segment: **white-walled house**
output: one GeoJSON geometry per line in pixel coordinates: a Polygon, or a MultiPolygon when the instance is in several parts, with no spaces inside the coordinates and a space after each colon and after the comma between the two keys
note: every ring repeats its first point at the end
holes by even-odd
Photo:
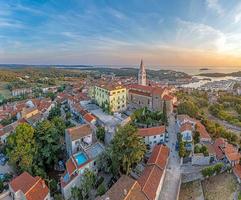
{"type": "Polygon", "coordinates": [[[104,151],[104,147],[99,143],[98,142],[96,143],[91,145],[91,146],[84,150],[72,155],[68,160],[66,163],[66,170],[64,174],[61,178],[61,191],[63,196],[65,200],[67,200],[71,198],[71,189],[74,187],[79,187],[81,183],[81,180],[85,170],[87,169],[95,173],[96,173],[98,172],[98,168],[96,162],[97,157],[104,151]]]}
{"type": "Polygon", "coordinates": [[[182,136],[182,141],[185,142],[192,142],[193,138],[192,136],[193,128],[192,124],[188,122],[185,122],[187,123],[182,124],[180,128],[180,133],[182,136]]]}
{"type": "Polygon", "coordinates": [[[166,134],[166,127],[164,126],[157,126],[159,127],[142,128],[138,129],[138,135],[142,137],[143,137],[145,144],[149,146],[151,149],[157,144],[161,142],[162,143],[164,143],[166,134]]]}
{"type": "Polygon", "coordinates": [[[66,128],[65,135],[65,140],[67,153],[69,157],[73,154],[74,154],[81,150],[86,148],[92,144],[92,138],[94,133],[94,129],[88,124],[84,124],[79,126],[67,129],[66,128]]]}

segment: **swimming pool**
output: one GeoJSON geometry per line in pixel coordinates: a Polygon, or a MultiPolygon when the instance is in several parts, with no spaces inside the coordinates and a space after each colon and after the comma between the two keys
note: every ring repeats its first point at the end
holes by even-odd
{"type": "Polygon", "coordinates": [[[87,156],[82,152],[80,153],[79,153],[75,155],[74,156],[76,161],[78,165],[79,166],[86,162],[87,160],[87,156]]]}

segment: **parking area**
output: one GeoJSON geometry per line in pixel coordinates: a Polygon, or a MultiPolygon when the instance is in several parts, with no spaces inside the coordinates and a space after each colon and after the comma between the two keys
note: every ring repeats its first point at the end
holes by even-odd
{"type": "Polygon", "coordinates": [[[0,165],[0,173],[3,174],[9,173],[13,173],[13,171],[12,167],[9,166],[7,162],[4,166],[0,165]]]}

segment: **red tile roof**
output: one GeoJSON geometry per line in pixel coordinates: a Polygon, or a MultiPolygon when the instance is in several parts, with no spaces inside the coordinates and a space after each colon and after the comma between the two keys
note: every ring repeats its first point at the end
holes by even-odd
{"type": "Polygon", "coordinates": [[[70,177],[72,175],[73,173],[77,168],[75,164],[72,159],[72,156],[66,163],[66,169],[70,177]]]}
{"type": "Polygon", "coordinates": [[[66,131],[66,132],[70,137],[72,141],[75,141],[76,140],[92,134],[92,129],[89,124],[84,124],[76,127],[68,128],[66,131]]]}
{"type": "Polygon", "coordinates": [[[165,165],[166,166],[169,154],[169,148],[167,146],[161,145],[155,145],[155,147],[153,149],[151,156],[148,161],[147,164],[152,165],[150,164],[154,164],[156,165],[162,169],[165,169],[165,165]]]}
{"type": "MultiPolygon", "coordinates": [[[[137,84],[133,84],[126,86],[129,88],[129,92],[130,90],[133,94],[133,91],[139,91],[145,93],[142,95],[146,95],[144,94],[149,93],[150,97],[152,95],[158,95],[162,96],[166,90],[166,88],[162,88],[154,86],[155,87],[151,86],[145,86],[137,84]]],[[[140,92],[139,94],[141,94],[140,92]]]]}
{"type": "Polygon", "coordinates": [[[164,95],[163,98],[165,101],[170,101],[174,99],[174,97],[170,95],[164,95]]]}
{"type": "Polygon", "coordinates": [[[150,93],[139,91],[130,89],[129,91],[130,95],[132,93],[133,94],[137,94],[138,95],[150,97],[152,95],[150,93]]]}
{"type": "Polygon", "coordinates": [[[11,187],[14,191],[15,192],[19,191],[19,190],[23,192],[23,193],[26,197],[27,200],[44,200],[47,195],[48,195],[49,191],[49,190],[44,181],[39,177],[32,177],[29,173],[25,172],[15,178],[9,183],[11,187]]]}
{"type": "Polygon", "coordinates": [[[200,134],[200,138],[207,139],[211,139],[211,138],[204,125],[200,123],[202,122],[198,121],[196,124],[196,128],[197,130],[200,134]]]}
{"type": "Polygon", "coordinates": [[[237,177],[241,179],[241,165],[239,164],[235,165],[233,168],[233,172],[234,172],[236,176],[239,176],[237,177]]]}
{"type": "Polygon", "coordinates": [[[153,150],[152,154],[147,163],[147,167],[144,170],[141,176],[137,181],[141,186],[142,190],[148,198],[150,200],[154,200],[156,197],[156,195],[160,182],[164,175],[163,175],[165,168],[166,167],[169,155],[169,149],[167,146],[161,145],[156,145],[153,150]]]}
{"type": "Polygon", "coordinates": [[[107,191],[105,195],[102,196],[97,198],[97,200],[107,200],[105,199],[114,200],[148,200],[144,193],[141,190],[139,183],[130,177],[125,175],[122,175],[116,183],[107,191]]]}
{"type": "Polygon", "coordinates": [[[84,119],[88,122],[90,123],[97,118],[90,113],[88,113],[84,115],[84,119]]]}
{"type": "Polygon", "coordinates": [[[147,136],[153,136],[158,135],[165,134],[165,130],[166,130],[165,126],[158,126],[158,127],[142,128],[138,129],[138,135],[142,137],[147,136]]]}
{"type": "Polygon", "coordinates": [[[226,156],[229,161],[239,161],[241,156],[240,155],[237,149],[235,149],[235,147],[231,144],[229,144],[227,143],[224,149],[225,156],[226,156]]]}
{"type": "Polygon", "coordinates": [[[150,165],[152,166],[147,166],[144,171],[140,178],[139,177],[138,182],[141,186],[142,190],[148,198],[150,200],[154,200],[156,197],[156,193],[158,189],[159,184],[163,174],[163,170],[162,170],[158,167],[154,165],[150,165]]]}
{"type": "Polygon", "coordinates": [[[224,147],[226,143],[226,141],[222,138],[217,138],[214,143],[214,147],[216,154],[217,159],[219,160],[223,158],[224,156],[224,154],[221,148],[222,147],[224,147]]]}

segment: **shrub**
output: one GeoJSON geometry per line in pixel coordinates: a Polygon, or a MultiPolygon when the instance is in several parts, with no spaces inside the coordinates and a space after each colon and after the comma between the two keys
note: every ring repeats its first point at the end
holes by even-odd
{"type": "Polygon", "coordinates": [[[101,183],[97,189],[97,195],[100,196],[104,195],[106,191],[106,189],[103,183],[102,184],[101,183]]]}

